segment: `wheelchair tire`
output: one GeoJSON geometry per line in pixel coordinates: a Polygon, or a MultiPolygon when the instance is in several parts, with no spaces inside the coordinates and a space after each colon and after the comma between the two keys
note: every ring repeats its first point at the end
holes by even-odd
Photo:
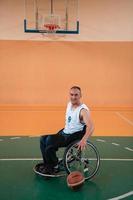
{"type": "MultiPolygon", "coordinates": [[[[98,151],[94,144],[93,144],[89,141],[87,141],[87,145],[88,145],[94,150],[97,160],[97,162],[96,167],[94,171],[90,176],[86,177],[85,176],[85,180],[89,180],[93,178],[95,176],[99,169],[100,165],[100,156],[98,151]]],[[[69,173],[70,175],[71,171],[68,166],[67,159],[67,155],[69,150],[81,140],[77,140],[73,142],[67,146],[64,152],[63,160],[65,169],[68,175],[69,173]]]]}

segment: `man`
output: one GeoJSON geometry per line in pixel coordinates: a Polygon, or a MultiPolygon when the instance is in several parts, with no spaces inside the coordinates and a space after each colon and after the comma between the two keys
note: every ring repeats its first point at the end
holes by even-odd
{"type": "Polygon", "coordinates": [[[65,128],[61,129],[57,134],[41,136],[40,141],[40,147],[43,159],[43,164],[39,165],[38,172],[42,174],[47,174],[51,175],[56,173],[59,172],[58,159],[56,155],[56,151],[57,151],[59,147],[65,147],[69,145],[72,142],[78,139],[80,140],[78,148],[82,150],[86,147],[86,143],[88,138],[93,132],[94,128],[92,120],[90,115],[90,111],[88,107],[80,101],[82,96],[80,87],[76,86],[74,86],[70,88],[70,94],[69,92],[70,97],[70,101],[68,103],[66,111],[66,115],[65,128]]]}

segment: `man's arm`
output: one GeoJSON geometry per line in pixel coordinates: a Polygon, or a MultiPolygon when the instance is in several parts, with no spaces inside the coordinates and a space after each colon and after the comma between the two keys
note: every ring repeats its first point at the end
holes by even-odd
{"type": "Polygon", "coordinates": [[[86,125],[86,130],[85,134],[81,140],[79,144],[79,148],[81,148],[81,151],[84,147],[85,149],[87,139],[91,136],[94,130],[94,125],[89,113],[86,109],[82,109],[81,112],[81,116],[83,120],[86,125]]]}

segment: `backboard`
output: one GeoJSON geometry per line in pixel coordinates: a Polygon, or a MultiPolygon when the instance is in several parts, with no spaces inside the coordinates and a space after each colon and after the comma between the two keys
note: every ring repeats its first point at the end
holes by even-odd
{"type": "Polygon", "coordinates": [[[78,10],[78,0],[25,0],[25,13],[24,26],[24,30],[25,32],[34,33],[47,33],[50,29],[52,32],[54,28],[55,33],[60,34],[77,34],[79,33],[79,29],[78,10]]]}

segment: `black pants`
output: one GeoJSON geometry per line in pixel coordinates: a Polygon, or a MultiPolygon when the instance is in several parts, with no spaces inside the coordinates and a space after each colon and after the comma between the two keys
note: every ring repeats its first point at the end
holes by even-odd
{"type": "Polygon", "coordinates": [[[59,147],[66,147],[72,142],[76,140],[80,140],[84,136],[86,129],[86,125],[85,125],[82,131],[76,132],[72,134],[65,134],[62,128],[57,134],[51,135],[49,135],[41,136],[40,141],[40,147],[44,163],[47,167],[52,168],[58,164],[58,159],[56,155],[56,151],[57,151],[59,147]]]}

